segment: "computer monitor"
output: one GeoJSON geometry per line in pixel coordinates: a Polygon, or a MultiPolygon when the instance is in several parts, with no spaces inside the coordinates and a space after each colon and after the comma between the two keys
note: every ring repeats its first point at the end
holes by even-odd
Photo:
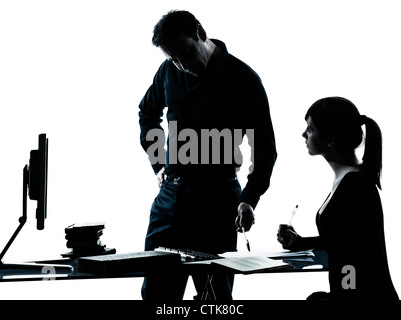
{"type": "Polygon", "coordinates": [[[43,230],[45,226],[45,221],[47,214],[47,188],[48,166],[48,139],[45,134],[40,134],[39,139],[38,150],[32,150],[30,153],[30,158],[28,172],[29,176],[28,181],[29,199],[37,201],[36,217],[37,221],[37,230],[43,230]]]}
{"type": "MultiPolygon", "coordinates": [[[[23,169],[23,206],[22,215],[19,219],[19,225],[1,253],[0,254],[0,269],[37,269],[42,270],[44,266],[51,266],[46,264],[24,263],[26,264],[4,264],[2,260],[4,256],[26,222],[27,220],[27,199],[36,200],[37,204],[36,212],[37,226],[37,230],[43,230],[45,226],[45,221],[47,214],[47,189],[48,167],[48,140],[45,134],[39,134],[39,140],[38,149],[31,150],[30,154],[29,165],[25,165],[23,169]]],[[[59,270],[70,270],[71,266],[55,265],[50,265],[59,270]]]]}

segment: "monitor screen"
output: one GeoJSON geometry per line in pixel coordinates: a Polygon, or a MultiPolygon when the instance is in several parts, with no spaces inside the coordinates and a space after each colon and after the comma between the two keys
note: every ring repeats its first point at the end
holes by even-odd
{"type": "Polygon", "coordinates": [[[36,211],[37,227],[38,230],[43,230],[45,225],[45,221],[47,214],[47,187],[48,165],[48,139],[45,134],[39,134],[39,141],[38,150],[32,150],[30,153],[29,170],[29,181],[28,179],[29,187],[29,198],[32,200],[37,200],[37,207],[36,211]]]}

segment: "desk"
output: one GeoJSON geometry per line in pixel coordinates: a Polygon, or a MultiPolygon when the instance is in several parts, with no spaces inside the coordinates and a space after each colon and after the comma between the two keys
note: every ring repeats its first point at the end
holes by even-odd
{"type": "MultiPolygon", "coordinates": [[[[140,278],[145,276],[145,272],[126,273],[113,276],[102,277],[95,274],[83,273],[77,271],[78,261],[74,259],[63,258],[54,260],[38,261],[35,263],[54,264],[73,268],[72,270],[48,269],[34,268],[31,270],[4,269],[0,270],[0,282],[29,281],[58,280],[91,279],[124,278],[140,278]]],[[[269,270],[264,270],[256,272],[257,274],[266,273],[287,273],[319,272],[328,270],[327,259],[327,253],[320,251],[314,251],[314,257],[291,259],[284,261],[292,265],[288,268],[269,270]]],[[[215,272],[222,272],[223,270],[217,266],[204,265],[200,266],[193,266],[183,263],[182,265],[183,271],[190,275],[199,273],[208,274],[212,277],[215,272]]],[[[203,299],[213,299],[210,286],[205,290],[203,299]]],[[[207,287],[211,283],[206,283],[207,287]]]]}

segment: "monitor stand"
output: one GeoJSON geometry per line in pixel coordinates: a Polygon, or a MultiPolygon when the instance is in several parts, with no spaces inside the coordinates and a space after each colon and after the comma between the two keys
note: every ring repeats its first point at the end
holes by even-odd
{"type": "Polygon", "coordinates": [[[5,269],[10,270],[26,270],[39,271],[43,272],[47,274],[47,270],[71,271],[72,267],[68,265],[54,264],[47,264],[25,263],[16,263],[18,264],[10,263],[3,263],[3,258],[6,253],[13,242],[23,227],[27,220],[27,201],[28,193],[27,195],[28,181],[28,166],[26,165],[23,170],[23,213],[19,220],[19,225],[10,239],[0,254],[0,272],[5,269]]]}

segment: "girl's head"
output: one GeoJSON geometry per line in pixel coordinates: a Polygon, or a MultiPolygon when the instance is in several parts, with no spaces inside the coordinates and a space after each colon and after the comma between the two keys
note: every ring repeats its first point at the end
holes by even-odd
{"type": "Polygon", "coordinates": [[[355,149],[363,142],[363,134],[362,125],[365,125],[366,130],[365,145],[365,151],[362,159],[363,161],[361,168],[370,175],[380,189],[380,181],[382,161],[382,141],[380,129],[374,120],[365,116],[361,116],[355,105],[350,101],[344,98],[338,97],[329,97],[318,100],[310,107],[305,116],[305,120],[313,123],[314,128],[318,131],[320,139],[329,143],[335,150],[343,155],[350,155],[355,153],[355,149]]]}
{"type": "Polygon", "coordinates": [[[310,117],[314,125],[323,139],[328,139],[332,136],[335,140],[337,149],[347,152],[347,151],[352,152],[362,143],[363,133],[361,125],[361,117],[358,110],[352,102],[346,99],[339,97],[331,97],[318,100],[310,107],[306,114],[305,119],[306,120],[310,117]]]}

